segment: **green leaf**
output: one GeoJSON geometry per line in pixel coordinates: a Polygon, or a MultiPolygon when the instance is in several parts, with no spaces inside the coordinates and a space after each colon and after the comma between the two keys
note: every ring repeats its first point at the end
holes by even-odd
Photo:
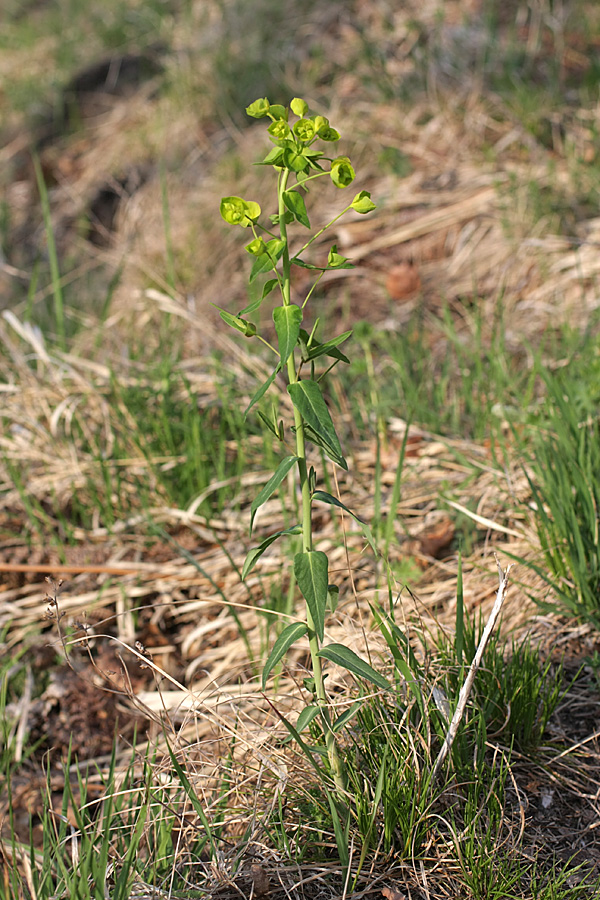
{"type": "Polygon", "coordinates": [[[275,437],[279,440],[280,436],[278,428],[276,421],[270,420],[263,412],[259,410],[258,412],[258,416],[275,437]]]}
{"type": "Polygon", "coordinates": [[[274,289],[278,283],[277,278],[271,279],[265,282],[262,292],[261,300],[264,300],[274,289]]]}
{"type": "Polygon", "coordinates": [[[246,324],[239,316],[235,316],[223,309],[216,307],[219,311],[221,317],[229,326],[242,333],[245,334],[246,324]]]}
{"type": "Polygon", "coordinates": [[[284,657],[291,646],[301,637],[307,633],[308,629],[307,624],[299,622],[288,625],[281,633],[275,643],[263,669],[262,680],[262,689],[265,689],[268,677],[274,666],[284,657]]]}
{"type": "Polygon", "coordinates": [[[299,117],[303,117],[308,110],[308,104],[303,99],[299,98],[293,98],[290,104],[290,108],[295,115],[299,117]]]}
{"type": "Polygon", "coordinates": [[[348,269],[355,268],[353,264],[349,262],[347,258],[340,255],[337,251],[337,245],[333,244],[328,254],[327,269],[348,269]]]}
{"type": "Polygon", "coordinates": [[[253,337],[256,333],[256,327],[252,322],[248,322],[239,316],[235,316],[227,311],[222,309],[214,304],[211,304],[219,310],[220,315],[225,322],[236,330],[248,337],[253,337]]]}
{"type": "MultiPolygon", "coordinates": [[[[323,441],[333,452],[336,457],[336,462],[340,459],[344,460],[342,450],[330,414],[322,395],[320,387],[316,382],[307,379],[288,385],[288,390],[294,406],[300,413],[313,432],[321,437],[323,441]]],[[[348,468],[344,461],[342,468],[348,468]]]]}
{"type": "Polygon", "coordinates": [[[335,734],[340,731],[357,713],[362,708],[362,701],[356,701],[351,707],[338,717],[332,725],[332,730],[335,734]]]}
{"type": "Polygon", "coordinates": [[[256,100],[246,108],[246,113],[250,116],[256,118],[263,118],[269,114],[270,106],[268,99],[265,97],[256,100]]]}
{"type": "Polygon", "coordinates": [[[278,104],[270,105],[269,114],[274,118],[279,120],[283,120],[287,121],[288,114],[288,110],[282,105],[278,104]]]}
{"type": "Polygon", "coordinates": [[[339,500],[330,494],[321,490],[317,490],[312,493],[312,498],[333,506],[340,508],[346,512],[359,523],[368,542],[377,556],[378,554],[374,538],[368,524],[361,519],[358,515],[353,512],[339,500]]]}
{"type": "Polygon", "coordinates": [[[302,321],[302,310],[297,306],[293,304],[274,308],[273,313],[273,318],[278,338],[278,343],[282,368],[286,364],[297,343],[302,321]]]}
{"type": "Polygon", "coordinates": [[[238,313],[239,317],[246,315],[255,311],[260,307],[264,298],[260,297],[255,299],[238,313]]]}
{"type": "MultiPolygon", "coordinates": [[[[346,471],[348,471],[348,466],[344,457],[340,454],[325,440],[318,434],[305,422],[304,427],[305,438],[317,446],[321,447],[330,459],[346,471]]],[[[296,430],[292,425],[292,431],[296,430]]]]}
{"type": "Polygon", "coordinates": [[[171,758],[171,762],[176,773],[180,784],[182,786],[202,824],[210,843],[213,854],[217,852],[217,847],[211,826],[199,799],[197,790],[194,789],[188,779],[186,773],[177,759],[177,758],[167,739],[167,748],[171,758]]]}
{"type": "Polygon", "coordinates": [[[279,362],[276,369],[258,389],[253,396],[243,414],[245,419],[250,410],[256,402],[258,402],[267,391],[275,379],[281,369],[281,365],[279,362]]]}
{"type": "Polygon", "coordinates": [[[271,535],[267,538],[258,546],[249,551],[245,560],[241,576],[243,581],[247,577],[260,557],[266,550],[273,543],[281,537],[287,535],[295,535],[300,534],[302,530],[301,525],[297,525],[289,529],[284,530],[271,535]]]}
{"type": "Polygon", "coordinates": [[[293,456],[288,456],[282,460],[273,475],[252,502],[251,507],[250,533],[252,533],[254,519],[257,511],[271,496],[277,489],[292,467],[297,461],[299,457],[293,456]]]}
{"type": "Polygon", "coordinates": [[[350,360],[340,351],[333,352],[337,346],[345,341],[352,335],[352,331],[348,331],[324,343],[321,343],[313,339],[313,341],[308,349],[306,356],[306,361],[315,359],[322,355],[327,355],[349,364],[350,360]]]}
{"type": "Polygon", "coordinates": [[[318,271],[326,271],[326,267],[321,267],[311,264],[305,262],[298,257],[293,257],[295,258],[290,259],[290,263],[295,265],[309,270],[318,271]]]}
{"type": "Polygon", "coordinates": [[[318,655],[346,669],[359,677],[369,681],[377,686],[386,690],[390,690],[390,685],[386,678],[385,678],[357,655],[354,651],[342,644],[331,644],[319,650],[318,655]]]}
{"type": "MultiPolygon", "coordinates": [[[[295,729],[297,733],[300,733],[307,728],[314,719],[317,718],[321,711],[320,707],[315,704],[308,704],[300,713],[296,722],[295,729]]],[[[282,743],[289,743],[292,739],[292,735],[290,734],[285,738],[283,739],[282,743]]],[[[312,751],[319,752],[321,751],[313,746],[312,751]]]]}
{"type": "Polygon", "coordinates": [[[285,242],[279,239],[273,239],[266,243],[267,252],[255,258],[249,278],[249,283],[252,283],[258,275],[274,269],[277,262],[281,256],[285,246],[285,242]]]}
{"type": "Polygon", "coordinates": [[[257,165],[266,165],[281,166],[283,163],[284,149],[277,146],[272,149],[262,161],[262,162],[257,165]]]}
{"type": "Polygon", "coordinates": [[[285,148],[283,156],[283,162],[286,168],[294,172],[298,172],[305,171],[309,166],[308,154],[306,150],[300,151],[292,144],[292,145],[285,148]]]}
{"type": "Polygon", "coordinates": [[[294,571],[297,582],[312,618],[316,635],[321,642],[324,636],[324,625],[328,591],[328,557],[323,551],[305,551],[296,554],[294,558],[294,571]]]}
{"type": "Polygon", "coordinates": [[[329,584],[328,588],[327,609],[332,613],[336,610],[339,600],[339,586],[333,584],[329,584]]]}
{"type": "Polygon", "coordinates": [[[283,193],[283,199],[286,207],[293,215],[295,219],[306,227],[310,228],[310,222],[308,218],[305,202],[301,194],[295,190],[288,190],[283,193]]]}
{"type": "Polygon", "coordinates": [[[319,714],[321,710],[319,706],[314,704],[310,704],[300,712],[295,726],[297,731],[300,732],[306,728],[319,714]]]}

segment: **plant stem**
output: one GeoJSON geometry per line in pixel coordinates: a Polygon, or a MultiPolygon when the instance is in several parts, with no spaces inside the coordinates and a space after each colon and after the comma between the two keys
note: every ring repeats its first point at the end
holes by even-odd
{"type": "MultiPolygon", "coordinates": [[[[331,769],[336,788],[341,795],[345,790],[345,777],[343,765],[332,729],[324,683],[321,660],[319,656],[319,640],[315,630],[314,621],[307,604],[306,609],[309,645],[316,696],[324,722],[325,740],[331,769]]],[[[296,443],[296,454],[298,458],[298,472],[301,489],[302,503],[302,540],[304,553],[313,550],[312,529],[312,512],[310,486],[307,468],[304,427],[304,421],[299,411],[294,406],[294,416],[296,443]]],[[[283,199],[283,194],[286,189],[289,171],[285,169],[280,175],[278,187],[278,207],[280,235],[284,245],[282,257],[282,297],[285,307],[291,303],[291,268],[285,216],[286,209],[283,199]]],[[[295,354],[293,351],[287,361],[288,382],[292,385],[298,381],[295,362],[295,354]]]]}

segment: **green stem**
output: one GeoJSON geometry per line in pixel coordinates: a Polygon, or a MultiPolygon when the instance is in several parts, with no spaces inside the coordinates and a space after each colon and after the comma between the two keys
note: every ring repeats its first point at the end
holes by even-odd
{"type": "MultiPolygon", "coordinates": [[[[330,764],[336,788],[341,795],[345,790],[345,773],[331,726],[331,720],[328,707],[328,700],[325,690],[321,660],[319,656],[319,641],[312,616],[307,604],[306,610],[309,644],[316,696],[324,722],[325,740],[330,764]]],[[[300,413],[294,406],[294,418],[296,437],[296,454],[298,458],[298,470],[302,500],[302,539],[304,552],[309,552],[313,550],[311,496],[306,457],[304,422],[300,413]]],[[[283,199],[290,171],[284,170],[281,174],[278,186],[278,206],[280,233],[284,246],[282,257],[282,295],[284,305],[291,305],[291,267],[285,217],[286,208],[283,199]]],[[[291,353],[287,363],[288,380],[291,385],[298,382],[295,360],[295,353],[291,353]]]]}
{"type": "Polygon", "coordinates": [[[299,258],[302,253],[321,235],[346,214],[351,207],[351,205],[343,210],[328,223],[324,226],[311,237],[295,255],[293,259],[299,258]]]}

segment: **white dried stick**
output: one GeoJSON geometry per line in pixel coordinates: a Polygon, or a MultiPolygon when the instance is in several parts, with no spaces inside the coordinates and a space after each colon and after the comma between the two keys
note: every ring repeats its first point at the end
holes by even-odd
{"type": "Polygon", "coordinates": [[[476,674],[482,660],[486,648],[498,619],[505,599],[508,582],[508,577],[512,564],[503,571],[496,556],[499,575],[499,586],[495,601],[467,675],[460,692],[456,709],[451,721],[444,741],[433,768],[431,782],[434,782],[445,759],[453,743],[461,721],[463,717],[476,674]]]}

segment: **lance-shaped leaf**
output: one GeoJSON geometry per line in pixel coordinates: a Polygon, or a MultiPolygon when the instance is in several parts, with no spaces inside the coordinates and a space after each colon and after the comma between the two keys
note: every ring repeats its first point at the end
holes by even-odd
{"type": "Polygon", "coordinates": [[[339,598],[339,586],[332,584],[328,584],[328,592],[327,609],[333,613],[336,609],[338,604],[339,598]]]}
{"type": "Polygon", "coordinates": [[[347,507],[339,500],[330,494],[320,490],[315,490],[312,495],[312,499],[317,500],[336,507],[342,509],[358,522],[362,529],[366,539],[377,556],[378,553],[374,539],[369,525],[347,507]]]}
{"type": "Polygon", "coordinates": [[[281,364],[279,363],[274,371],[258,389],[253,396],[244,412],[244,419],[254,404],[259,401],[269,388],[274,381],[278,373],[281,369],[281,364]]]}
{"type": "Polygon", "coordinates": [[[298,191],[292,190],[283,192],[283,199],[286,207],[293,215],[295,219],[306,227],[311,228],[304,199],[298,191]]]}
{"type": "MultiPolygon", "coordinates": [[[[319,435],[305,422],[304,429],[305,437],[317,446],[321,447],[330,459],[346,471],[348,471],[348,466],[344,457],[338,453],[334,447],[319,435]]],[[[294,426],[291,431],[295,431],[294,426]]]]}
{"type": "Polygon", "coordinates": [[[357,655],[354,651],[342,644],[331,644],[319,650],[318,655],[342,667],[356,675],[369,681],[381,688],[388,690],[390,689],[390,685],[386,678],[379,673],[357,655]]]}
{"type": "Polygon", "coordinates": [[[338,717],[332,725],[332,731],[335,733],[339,732],[359,711],[363,705],[361,701],[356,701],[351,707],[338,717]]]}
{"type": "Polygon", "coordinates": [[[281,365],[285,366],[297,342],[302,321],[302,310],[297,306],[293,304],[283,306],[274,308],[273,313],[273,318],[278,338],[278,343],[281,360],[281,365]]]}
{"type": "Polygon", "coordinates": [[[323,398],[320,387],[316,382],[307,379],[288,385],[288,390],[294,406],[315,434],[322,438],[325,450],[331,458],[337,457],[336,462],[347,469],[340,444],[328,409],[323,398]],[[333,451],[333,455],[326,449],[325,445],[333,451]],[[338,462],[341,458],[343,463],[338,462]]]}
{"type": "Polygon", "coordinates": [[[267,550],[270,545],[280,538],[287,535],[295,535],[300,534],[302,530],[301,525],[296,525],[291,528],[276,533],[268,537],[258,546],[250,550],[247,555],[243,566],[241,576],[243,581],[247,577],[254,567],[257,561],[263,553],[267,550]]]}
{"type": "Polygon", "coordinates": [[[348,331],[324,343],[321,343],[313,339],[312,343],[307,349],[306,360],[312,360],[317,358],[322,355],[327,355],[349,364],[350,361],[342,352],[336,349],[338,345],[342,343],[351,336],[352,331],[348,331]]]}
{"type": "Polygon", "coordinates": [[[324,636],[324,630],[325,612],[328,594],[328,557],[323,551],[304,551],[296,554],[294,558],[294,571],[297,582],[312,618],[317,637],[322,641],[324,636]]]}
{"type": "Polygon", "coordinates": [[[267,680],[270,673],[274,667],[285,655],[291,646],[301,637],[306,633],[308,629],[306,623],[292,623],[285,628],[277,639],[267,660],[264,667],[262,677],[262,688],[265,689],[267,680]]]}
{"type": "Polygon", "coordinates": [[[283,459],[272,476],[252,502],[251,507],[250,533],[252,533],[254,519],[257,511],[271,496],[279,486],[291,468],[298,459],[296,456],[288,456],[283,459]]]}
{"type": "Polygon", "coordinates": [[[272,291],[278,283],[276,278],[267,281],[263,287],[261,297],[254,300],[238,313],[239,317],[259,309],[263,301],[272,291]]]}

